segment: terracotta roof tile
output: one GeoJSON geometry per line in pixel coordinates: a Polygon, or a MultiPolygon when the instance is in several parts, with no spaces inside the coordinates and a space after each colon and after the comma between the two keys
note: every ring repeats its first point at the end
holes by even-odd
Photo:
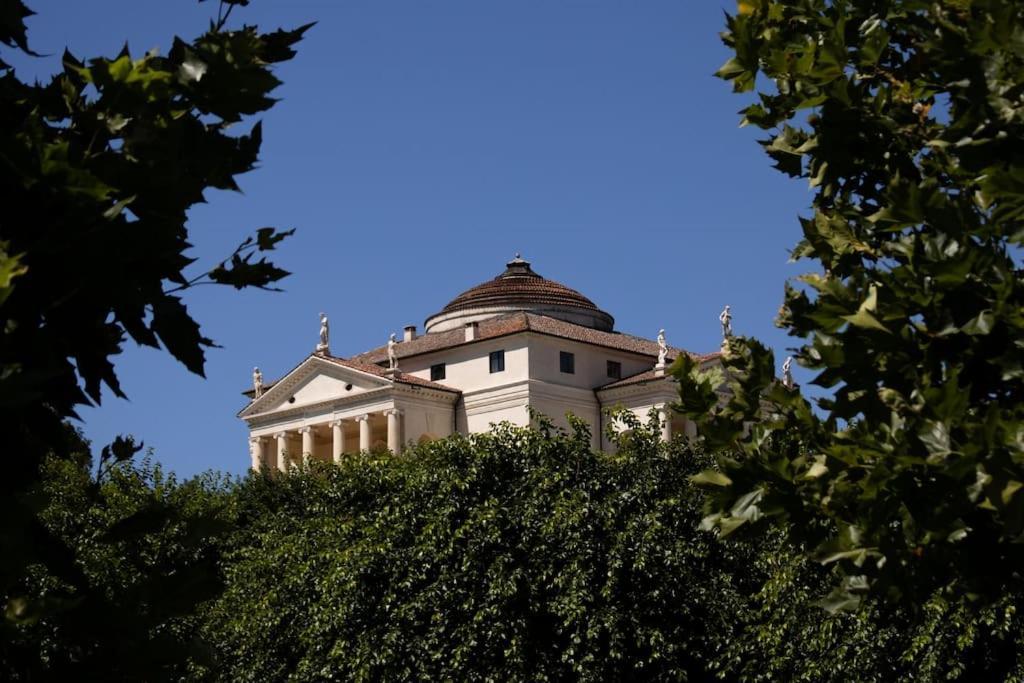
{"type": "Polygon", "coordinates": [[[321,354],[319,357],[339,365],[371,374],[401,383],[420,386],[455,393],[462,393],[457,389],[421,378],[400,371],[393,374],[388,374],[385,369],[375,364],[321,354]]]}
{"type": "MultiPolygon", "coordinates": [[[[400,383],[425,387],[455,393],[462,393],[458,389],[420,378],[410,374],[399,372],[391,376],[381,366],[374,364],[322,354],[313,354],[314,356],[341,366],[370,374],[400,383]]],[[[249,389],[241,393],[251,399],[254,399],[255,390],[249,389]]],[[[265,383],[263,389],[264,393],[270,390],[277,382],[265,383]]],[[[286,376],[295,370],[297,366],[283,376],[286,376]]]]}
{"type": "MultiPolygon", "coordinates": [[[[458,329],[427,333],[412,340],[398,343],[395,348],[397,356],[401,359],[442,350],[469,343],[529,331],[651,357],[656,358],[658,354],[658,345],[656,341],[618,332],[607,332],[541,315],[527,312],[518,312],[479,321],[476,340],[466,342],[464,329],[458,329]]],[[[387,345],[350,357],[353,362],[368,364],[382,363],[387,360],[387,345]]],[[[686,352],[682,349],[670,347],[670,357],[686,352]]]]}

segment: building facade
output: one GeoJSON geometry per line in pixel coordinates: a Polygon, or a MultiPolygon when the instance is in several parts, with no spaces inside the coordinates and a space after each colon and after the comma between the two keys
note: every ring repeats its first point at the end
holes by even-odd
{"type": "MultiPolygon", "coordinates": [[[[425,321],[422,335],[411,325],[400,340],[393,334],[389,344],[345,359],[330,354],[326,316],[322,316],[321,338],[317,350],[277,381],[265,385],[256,370],[249,404],[238,414],[249,426],[251,466],[285,470],[300,459],[339,460],[349,454],[384,446],[397,453],[408,443],[488,430],[502,420],[524,426],[530,424],[532,410],[550,417],[558,426],[568,426],[567,412],[589,422],[594,448],[609,448],[604,435],[610,409],[627,408],[644,420],[652,409],[658,411],[664,440],[693,427],[669,409],[679,390],[664,368],[684,350],[667,346],[663,333],[655,341],[614,331],[614,319],[579,292],[534,273],[530,263],[516,256],[496,278],[465,291],[425,321]]],[[[690,354],[704,364],[717,363],[719,352],[702,355],[690,354]]]]}

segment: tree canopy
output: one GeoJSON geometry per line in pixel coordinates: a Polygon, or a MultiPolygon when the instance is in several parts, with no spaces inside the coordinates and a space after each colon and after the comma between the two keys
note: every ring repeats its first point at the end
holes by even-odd
{"type": "Polygon", "coordinates": [[[741,0],[722,37],[734,53],[717,74],[741,93],[757,90],[757,100],[742,111],[742,122],[770,131],[762,146],[781,172],[807,180],[814,191],[813,214],[799,220],[804,236],[792,252],[795,259],[816,261],[818,268],[787,287],[777,323],[803,342],[795,356],[800,364],[817,372],[812,382],[831,391],[816,407],[775,381],[773,355],[754,339],[730,339],[723,370],[733,398],[717,407],[709,379],[683,357],[678,366],[684,411],[700,421],[700,432],[709,447],[730,449],[743,455],[725,458],[703,480],[718,487],[706,522],[726,532],[770,517],[789,521],[822,561],[838,563],[847,575],[830,606],[852,606],[869,588],[896,598],[918,599],[940,585],[960,594],[994,599],[1019,588],[1024,548],[1024,291],[1019,264],[1024,228],[1024,6],[1012,0],[870,0],[741,0]]]}

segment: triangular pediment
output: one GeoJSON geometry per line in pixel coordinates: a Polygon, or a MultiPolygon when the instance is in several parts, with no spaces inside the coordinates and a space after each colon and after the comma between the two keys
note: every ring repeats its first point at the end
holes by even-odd
{"type": "Polygon", "coordinates": [[[356,396],[394,385],[389,379],[344,366],[323,358],[311,356],[273,385],[269,390],[238,414],[243,418],[274,413],[356,396]]]}

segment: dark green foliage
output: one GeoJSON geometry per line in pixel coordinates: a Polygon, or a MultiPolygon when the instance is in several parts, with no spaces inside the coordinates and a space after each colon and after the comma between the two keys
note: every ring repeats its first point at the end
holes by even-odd
{"type": "Polygon", "coordinates": [[[759,101],[743,110],[744,122],[772,131],[763,147],[781,171],[808,179],[815,192],[812,217],[801,219],[803,237],[793,257],[816,260],[821,268],[788,288],[777,323],[805,342],[796,355],[800,365],[818,371],[813,383],[833,391],[815,413],[804,399],[774,383],[772,354],[751,339],[731,339],[725,363],[734,398],[719,408],[693,398],[705,395],[705,382],[692,367],[678,366],[685,411],[699,419],[708,447],[744,453],[742,458],[721,460],[708,521],[726,532],[768,516],[786,520],[822,561],[838,563],[847,576],[828,605],[849,608],[868,590],[921,605],[942,586],[989,602],[1022,590],[1019,569],[1024,562],[1024,286],[1017,262],[1024,237],[1024,5],[1014,0],[870,0],[743,0],[723,39],[736,53],[718,74],[741,92],[759,89],[759,101]],[[821,516],[832,524],[813,526],[821,516]]]}
{"type": "Polygon", "coordinates": [[[815,601],[834,578],[833,570],[802,558],[778,531],[746,541],[719,542],[711,532],[697,530],[704,495],[687,480],[710,460],[682,441],[662,446],[654,423],[638,425],[617,455],[592,453],[585,432],[571,435],[501,426],[493,433],[420,445],[398,457],[385,453],[349,458],[339,467],[323,465],[285,477],[252,477],[235,493],[239,528],[226,547],[226,591],[209,610],[204,633],[222,668],[203,670],[206,677],[235,681],[316,680],[666,680],[837,681],[942,680],[964,674],[1003,678],[1008,664],[1020,668],[1013,657],[1024,632],[1011,600],[981,617],[933,597],[925,616],[864,606],[854,614],[827,614],[815,601]]]}
{"type": "Polygon", "coordinates": [[[703,678],[739,604],[728,568],[739,561],[733,547],[713,542],[712,534],[695,530],[700,503],[686,482],[703,460],[681,447],[671,454],[658,447],[654,429],[635,436],[630,455],[613,456],[591,453],[588,438],[501,426],[492,434],[434,442],[396,458],[388,454],[347,459],[341,467],[327,466],[288,478],[250,480],[239,493],[239,508],[246,527],[228,558],[227,589],[214,610],[207,634],[218,646],[228,680],[409,679],[502,680],[703,678]]]}
{"type": "MultiPolygon", "coordinates": [[[[0,623],[0,658],[31,673],[37,661],[25,639],[52,627],[48,665],[54,672],[72,661],[87,674],[101,657],[119,657],[103,677],[138,677],[146,660],[158,671],[160,663],[183,655],[150,633],[166,608],[186,613],[209,595],[213,557],[188,570],[171,556],[167,568],[135,556],[138,585],[122,582],[123,597],[106,594],[98,561],[115,562],[115,548],[130,553],[152,526],[176,524],[174,512],[154,502],[134,520],[97,539],[83,539],[38,517],[52,494],[38,486],[41,462],[48,457],[78,462],[87,455],[65,422],[81,403],[99,402],[103,385],[121,397],[113,361],[126,341],[163,348],[193,372],[203,374],[204,348],[213,345],[190,315],[181,293],[199,284],[269,288],[287,274],[264,256],[292,231],[261,228],[218,266],[193,275],[187,212],[212,189],[237,190],[236,176],[255,168],[261,143],[261,124],[244,122],[273,106],[274,66],[291,58],[306,28],[261,34],[256,27],[227,28],[228,14],[243,1],[221,2],[218,17],[205,34],[190,42],[176,38],[167,54],[132,55],[127,46],[115,57],[82,60],[65,51],[62,71],[47,83],[25,83],[0,59],[0,387],[0,431],[5,435],[0,493],[0,593],[5,618],[0,623]],[[45,576],[54,588],[40,593],[30,577],[45,576]],[[159,597],[174,598],[174,605],[157,604],[159,597]]],[[[24,19],[32,14],[21,0],[0,0],[0,51],[18,50],[31,55],[24,19]]],[[[114,478],[139,447],[125,437],[103,450],[101,467],[114,478]]],[[[92,492],[90,506],[106,506],[102,493],[92,492]]]]}
{"type": "Polygon", "coordinates": [[[198,627],[195,606],[218,595],[222,589],[217,540],[224,537],[233,518],[230,481],[207,475],[181,484],[145,460],[135,465],[129,459],[112,465],[98,482],[90,473],[87,443],[75,458],[50,458],[44,463],[41,483],[28,495],[45,503],[38,517],[49,533],[63,543],[75,573],[74,580],[52,573],[46,562],[30,565],[7,595],[7,619],[0,655],[0,679],[12,680],[174,680],[185,674],[190,659],[198,663],[211,662],[209,649],[195,636],[198,627]]]}

